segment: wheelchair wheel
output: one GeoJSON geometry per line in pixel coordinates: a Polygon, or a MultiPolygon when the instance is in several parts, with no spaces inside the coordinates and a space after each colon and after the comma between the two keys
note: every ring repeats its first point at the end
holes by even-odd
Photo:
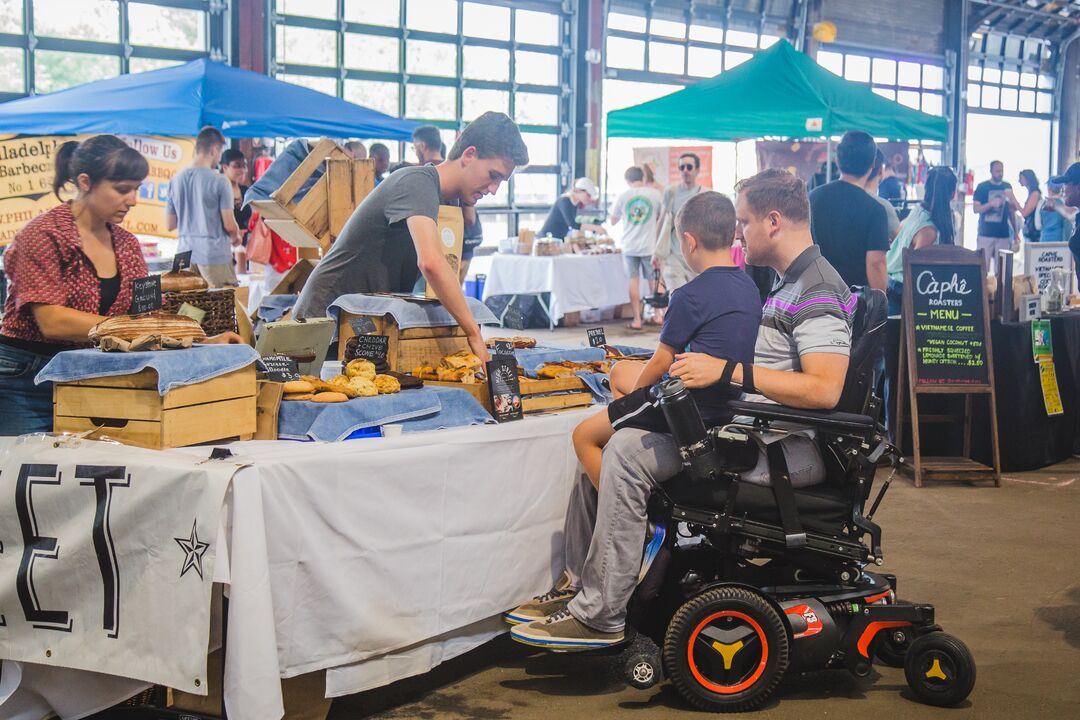
{"type": "Polygon", "coordinates": [[[973,657],[965,644],[955,637],[942,632],[933,632],[919,637],[912,642],[905,659],[905,676],[910,687],[920,701],[930,705],[946,707],[955,705],[967,698],[974,686],[976,677],[976,667],[973,657]]]}
{"type": "Polygon", "coordinates": [[[892,630],[886,630],[879,633],[879,637],[875,640],[874,659],[887,666],[897,668],[904,668],[906,656],[913,641],[911,628],[897,628],[892,630]]]}
{"type": "Polygon", "coordinates": [[[750,710],[764,703],[781,681],[789,662],[789,643],[784,621],[763,596],[748,589],[728,586],[709,590],[691,599],[680,607],[668,627],[663,650],[663,663],[669,677],[681,695],[696,708],[716,712],[740,712],[750,710]]]}

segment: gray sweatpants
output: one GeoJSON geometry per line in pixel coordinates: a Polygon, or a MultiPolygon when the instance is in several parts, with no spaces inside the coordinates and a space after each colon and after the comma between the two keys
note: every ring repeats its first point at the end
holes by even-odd
{"type": "Polygon", "coordinates": [[[572,616],[595,630],[610,632],[624,629],[628,601],[635,588],[640,567],[647,524],[646,506],[654,486],[674,476],[681,469],[681,461],[676,444],[670,435],[629,428],[616,431],[604,449],[599,492],[595,491],[585,475],[580,478],[572,493],[565,522],[564,537],[567,569],[581,590],[568,606],[572,616]]]}

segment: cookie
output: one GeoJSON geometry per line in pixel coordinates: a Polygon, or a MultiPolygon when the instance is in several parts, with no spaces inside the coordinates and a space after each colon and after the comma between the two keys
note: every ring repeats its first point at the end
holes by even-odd
{"type": "Polygon", "coordinates": [[[369,380],[373,380],[376,374],[375,365],[370,361],[363,359],[354,359],[347,364],[345,368],[345,374],[350,378],[358,377],[369,380]]]}
{"type": "Polygon", "coordinates": [[[308,392],[307,393],[303,393],[285,394],[282,399],[288,401],[305,400],[310,400],[314,397],[314,393],[308,392]]]}
{"type": "Polygon", "coordinates": [[[374,384],[379,394],[392,394],[400,392],[401,388],[400,382],[393,376],[382,374],[378,374],[374,380],[374,384]]]}
{"type": "Polygon", "coordinates": [[[287,394],[312,393],[315,389],[312,383],[302,380],[293,380],[283,383],[283,392],[287,394]]]}
{"type": "Polygon", "coordinates": [[[334,403],[347,401],[349,398],[346,394],[335,392],[322,392],[314,395],[311,399],[312,402],[321,403],[334,403]]]}

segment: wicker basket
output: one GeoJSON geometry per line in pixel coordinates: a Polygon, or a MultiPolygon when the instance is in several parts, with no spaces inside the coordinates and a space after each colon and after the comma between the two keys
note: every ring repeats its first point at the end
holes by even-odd
{"type": "Polygon", "coordinates": [[[230,288],[196,291],[174,292],[164,292],[162,296],[162,308],[165,312],[176,313],[182,304],[186,303],[206,312],[201,322],[204,332],[209,336],[231,331],[237,331],[235,308],[235,290],[230,288]]]}

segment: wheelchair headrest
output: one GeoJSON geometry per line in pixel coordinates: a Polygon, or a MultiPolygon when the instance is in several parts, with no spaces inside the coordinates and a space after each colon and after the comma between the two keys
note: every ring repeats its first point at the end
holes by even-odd
{"type": "Polygon", "coordinates": [[[887,302],[885,294],[879,290],[867,287],[852,287],[851,290],[857,301],[853,321],[851,346],[848,369],[843,392],[835,410],[861,414],[865,413],[872,382],[874,365],[881,354],[885,339],[885,325],[887,318],[887,302]]]}

